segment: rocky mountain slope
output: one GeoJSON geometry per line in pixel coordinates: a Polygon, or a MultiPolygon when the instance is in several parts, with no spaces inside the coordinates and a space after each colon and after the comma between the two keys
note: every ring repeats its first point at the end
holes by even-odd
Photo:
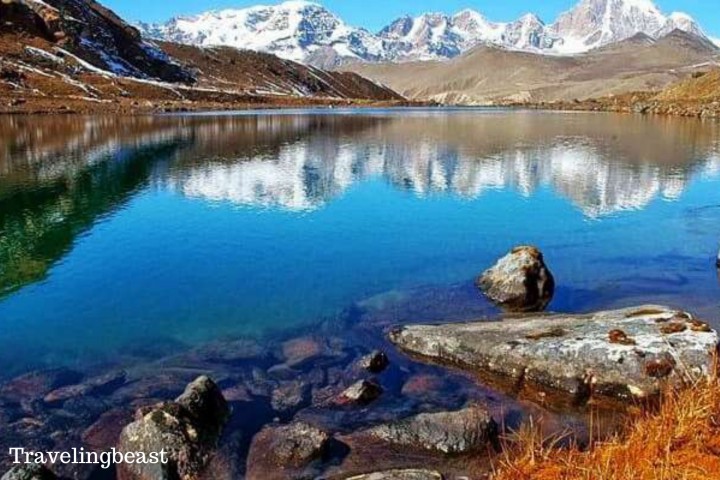
{"type": "MultiPolygon", "coordinates": [[[[2,36],[7,40],[11,40],[10,35],[18,35],[18,43],[37,43],[52,46],[52,55],[44,57],[47,62],[53,62],[56,56],[73,56],[98,68],[115,74],[140,78],[151,78],[171,82],[193,83],[195,79],[154,44],[143,40],[139,32],[102,5],[92,0],[3,0],[0,4],[0,18],[3,22],[2,36]]],[[[39,56],[43,56],[42,52],[34,52],[39,56]]]]}
{"type": "Polygon", "coordinates": [[[708,71],[698,71],[693,73],[688,77],[667,87],[659,92],[631,92],[616,96],[595,98],[583,101],[542,103],[529,105],[536,108],[570,110],[581,110],[604,111],[641,114],[653,114],[720,119],[720,69],[715,68],[708,71]]]}
{"type": "Polygon", "coordinates": [[[0,111],[122,111],[212,108],[236,108],[249,105],[275,105],[330,104],[358,100],[366,101],[404,101],[398,94],[354,73],[327,72],[267,54],[228,48],[202,48],[145,41],[138,31],[101,5],[91,0],[3,0],[0,7],[3,28],[0,35],[0,111]]]}
{"type": "Polygon", "coordinates": [[[248,93],[264,95],[307,97],[322,97],[342,99],[365,99],[385,101],[402,101],[403,97],[382,84],[370,81],[354,72],[327,71],[281,58],[271,54],[246,50],[239,50],[232,47],[199,47],[161,42],[160,47],[198,77],[200,85],[218,89],[234,89],[241,88],[248,93]]]}
{"type": "Polygon", "coordinates": [[[376,33],[351,26],[319,4],[300,0],[292,0],[273,6],[264,6],[208,12],[192,17],[176,17],[163,24],[139,24],[140,29],[150,38],[204,46],[226,45],[273,53],[285,58],[321,66],[336,65],[350,61],[383,62],[447,59],[458,56],[480,45],[493,45],[508,49],[553,54],[575,54],[627,39],[640,32],[657,40],[677,29],[705,38],[705,33],[696,21],[684,13],[663,14],[651,0],[582,0],[572,9],[562,14],[551,24],[546,24],[536,15],[529,13],[512,22],[493,22],[475,10],[467,9],[452,15],[429,13],[414,17],[407,16],[395,20],[376,33]]]}
{"type": "Polygon", "coordinates": [[[417,62],[402,64],[357,64],[348,68],[384,83],[410,98],[430,100],[454,104],[491,104],[543,102],[594,98],[634,91],[657,91],[697,70],[706,69],[720,61],[720,49],[706,39],[679,30],[675,30],[658,41],[648,35],[638,34],[628,39],[596,49],[585,54],[572,56],[553,56],[507,50],[492,46],[482,46],[449,61],[417,62]]]}

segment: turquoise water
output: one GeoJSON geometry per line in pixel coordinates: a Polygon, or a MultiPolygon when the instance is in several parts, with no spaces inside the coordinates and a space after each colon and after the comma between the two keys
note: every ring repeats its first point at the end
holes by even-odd
{"type": "MultiPolygon", "coordinates": [[[[697,312],[719,326],[720,289],[714,260],[720,240],[720,127],[694,120],[607,115],[475,110],[367,111],[246,113],[241,115],[114,118],[94,117],[42,118],[0,118],[0,356],[5,376],[44,366],[113,362],[127,357],[165,354],[215,339],[243,335],[277,334],[334,318],[354,304],[390,291],[443,290],[465,285],[514,244],[538,244],[559,282],[552,310],[577,311],[644,302],[670,303],[697,312]]],[[[398,321],[413,321],[398,311],[398,321]]]]}

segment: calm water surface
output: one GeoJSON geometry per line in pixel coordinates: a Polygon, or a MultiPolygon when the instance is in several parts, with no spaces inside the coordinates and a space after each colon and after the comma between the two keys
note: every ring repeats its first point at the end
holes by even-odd
{"type": "MultiPolygon", "coordinates": [[[[215,339],[235,336],[276,334],[330,320],[359,302],[391,292],[439,292],[460,288],[467,295],[444,309],[460,316],[485,301],[470,287],[475,276],[515,244],[532,243],[542,248],[559,284],[552,310],[577,311],[647,302],[669,303],[698,312],[720,327],[720,291],[714,261],[720,239],[720,126],[693,120],[608,115],[474,110],[283,112],[235,115],[114,118],[94,117],[5,117],[0,119],[0,359],[3,377],[43,366],[101,363],[147,352],[170,352],[215,339]]],[[[395,314],[398,322],[411,321],[400,308],[395,314]]]]}

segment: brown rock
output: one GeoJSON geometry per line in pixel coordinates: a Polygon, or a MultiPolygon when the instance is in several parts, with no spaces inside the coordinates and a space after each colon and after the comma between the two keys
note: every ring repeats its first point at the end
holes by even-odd
{"type": "Polygon", "coordinates": [[[17,401],[27,401],[33,399],[40,399],[52,391],[65,386],[74,384],[81,380],[82,376],[80,373],[61,367],[30,373],[16,378],[12,380],[0,387],[0,397],[10,399],[17,401]]]}
{"type": "Polygon", "coordinates": [[[253,438],[247,464],[248,468],[247,475],[248,480],[258,480],[306,478],[306,475],[301,474],[311,463],[322,458],[326,453],[330,438],[328,434],[310,425],[303,423],[295,423],[287,425],[266,427],[253,438]]]}
{"type": "Polygon", "coordinates": [[[430,392],[435,392],[441,390],[444,385],[443,379],[435,375],[421,374],[413,376],[406,381],[403,386],[401,392],[404,395],[412,395],[417,396],[422,395],[426,395],[430,392]]]}
{"type": "Polygon", "coordinates": [[[132,419],[132,413],[124,409],[113,409],[101,415],[99,419],[96,421],[82,433],[82,442],[94,451],[106,451],[117,445],[118,440],[123,429],[132,419]]]}
{"type": "Polygon", "coordinates": [[[322,355],[324,351],[324,346],[318,341],[309,337],[302,337],[304,338],[295,339],[285,342],[282,346],[282,352],[288,366],[295,366],[322,355]]]}
{"type": "Polygon", "coordinates": [[[526,312],[541,311],[545,309],[552,299],[554,292],[555,284],[553,276],[545,264],[542,253],[536,247],[523,246],[514,248],[508,255],[499,260],[497,264],[482,274],[476,281],[478,288],[492,301],[505,310],[513,312],[526,312]]]}
{"type": "Polygon", "coordinates": [[[125,383],[127,376],[125,371],[111,373],[95,378],[89,380],[81,384],[72,385],[53,390],[44,397],[44,401],[49,404],[60,404],[72,398],[90,395],[106,395],[121,387],[125,383]]]}

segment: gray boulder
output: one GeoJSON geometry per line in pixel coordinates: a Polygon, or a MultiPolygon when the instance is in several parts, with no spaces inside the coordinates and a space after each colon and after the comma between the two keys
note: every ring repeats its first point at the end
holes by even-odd
{"type": "Polygon", "coordinates": [[[448,454],[466,453],[480,449],[484,447],[497,436],[497,425],[485,407],[474,405],[455,412],[424,413],[400,421],[371,428],[368,432],[371,436],[393,444],[408,447],[439,451],[448,454]]]}
{"type": "Polygon", "coordinates": [[[370,380],[360,380],[342,392],[339,399],[339,403],[350,403],[367,404],[372,402],[378,398],[383,392],[382,387],[374,381],[370,380]]]}
{"type": "Polygon", "coordinates": [[[230,414],[230,410],[217,385],[204,375],[188,385],[184,393],[174,401],[139,410],[136,414],[136,421],[126,426],[122,431],[118,444],[118,450],[122,452],[143,452],[147,455],[165,450],[168,460],[167,464],[118,464],[118,479],[123,480],[195,480],[207,464],[219,439],[220,433],[230,414]]]}
{"type": "Polygon", "coordinates": [[[406,469],[404,470],[392,470],[381,472],[376,472],[347,478],[346,480],[443,480],[442,476],[439,472],[427,470],[413,469],[406,469]]]}
{"type": "Polygon", "coordinates": [[[487,322],[431,326],[420,325],[401,328],[391,332],[391,340],[404,351],[455,364],[469,369],[513,378],[517,381],[564,391],[582,399],[597,395],[626,399],[651,396],[659,393],[663,385],[692,381],[710,374],[718,344],[718,334],[705,323],[684,312],[662,306],[642,306],[633,308],[582,315],[531,315],[499,322],[487,322]]]}
{"type": "Polygon", "coordinates": [[[20,465],[13,468],[4,475],[0,480],[54,480],[58,477],[55,475],[43,465],[33,464],[29,464],[27,465],[20,465]]]}
{"type": "Polygon", "coordinates": [[[543,254],[536,248],[528,246],[521,246],[515,248],[507,255],[501,259],[491,268],[486,271],[477,279],[476,284],[481,291],[492,301],[505,310],[513,312],[534,312],[544,310],[553,298],[555,285],[553,276],[544,262],[543,254]]]}

